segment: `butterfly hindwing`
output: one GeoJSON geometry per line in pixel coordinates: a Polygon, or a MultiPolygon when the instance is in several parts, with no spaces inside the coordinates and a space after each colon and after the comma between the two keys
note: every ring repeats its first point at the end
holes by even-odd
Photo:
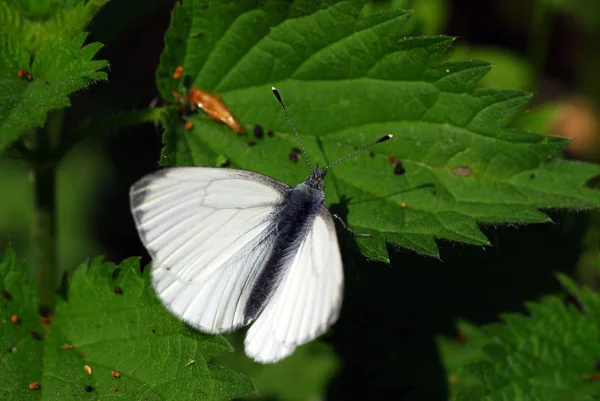
{"type": "Polygon", "coordinates": [[[249,330],[245,342],[246,353],[254,359],[261,362],[275,362],[291,354],[297,346],[307,343],[321,334],[331,326],[338,316],[342,301],[343,287],[343,271],[335,227],[330,214],[323,205],[314,219],[311,229],[301,243],[295,255],[285,270],[285,274],[266,306],[249,330]]]}

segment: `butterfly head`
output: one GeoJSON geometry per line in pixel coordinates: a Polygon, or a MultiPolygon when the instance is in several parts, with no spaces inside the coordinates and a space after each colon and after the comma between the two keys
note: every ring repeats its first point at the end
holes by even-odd
{"type": "Polygon", "coordinates": [[[317,165],[310,176],[307,177],[304,183],[312,188],[323,190],[323,185],[322,181],[325,176],[327,172],[327,169],[323,168],[321,168],[317,165]]]}
{"type": "Polygon", "coordinates": [[[379,139],[369,144],[358,149],[330,164],[324,168],[317,167],[313,169],[305,149],[298,133],[293,123],[277,89],[273,87],[272,90],[284,112],[293,131],[299,143],[308,165],[312,172],[310,176],[306,178],[304,184],[305,184],[314,189],[323,190],[323,185],[322,181],[325,176],[328,169],[333,166],[376,144],[386,141],[392,138],[391,134],[386,135],[379,139]]]}

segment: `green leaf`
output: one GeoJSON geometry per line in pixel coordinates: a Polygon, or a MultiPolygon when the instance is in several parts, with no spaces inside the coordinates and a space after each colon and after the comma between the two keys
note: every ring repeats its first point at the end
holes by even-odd
{"type": "Polygon", "coordinates": [[[583,306],[583,312],[572,305],[566,305],[560,297],[550,296],[539,302],[526,304],[530,315],[508,314],[502,316],[504,323],[485,326],[479,338],[479,344],[486,344],[483,348],[483,356],[473,355],[466,357],[467,364],[454,375],[453,401],[490,401],[511,400],[518,401],[559,400],[584,401],[597,399],[600,395],[600,385],[598,367],[600,356],[600,295],[578,287],[570,278],[561,275],[560,279],[583,306]]]}
{"type": "Polygon", "coordinates": [[[0,37],[0,77],[2,77],[0,88],[0,153],[8,145],[14,141],[27,129],[43,125],[50,110],[63,108],[71,105],[68,96],[88,86],[96,81],[105,80],[107,76],[103,69],[108,66],[107,61],[91,60],[101,47],[98,42],[82,46],[87,34],[81,34],[72,39],[57,38],[53,41],[45,43],[35,55],[35,59],[31,65],[29,60],[31,56],[22,44],[10,37],[0,37]],[[32,81],[17,77],[17,70],[27,69],[33,77],[32,81]]]}
{"type": "Polygon", "coordinates": [[[449,9],[448,0],[385,0],[374,4],[381,8],[401,8],[413,10],[417,26],[417,33],[425,35],[440,34],[443,30],[448,18],[449,9]]]}
{"type": "MultiPolygon", "coordinates": [[[[284,359],[276,364],[258,364],[242,353],[233,353],[220,358],[219,362],[236,369],[253,378],[258,394],[251,399],[271,399],[280,401],[317,400],[325,397],[330,381],[340,368],[340,362],[333,348],[328,344],[318,341],[313,341],[300,347],[289,357],[284,359]]],[[[243,349],[243,336],[238,333],[229,336],[236,348],[243,349]]]]}
{"type": "Polygon", "coordinates": [[[528,110],[515,121],[515,126],[521,129],[538,132],[548,135],[552,133],[555,127],[553,127],[557,120],[561,104],[557,102],[553,102],[551,103],[547,103],[540,105],[528,110]]]}
{"type": "Polygon", "coordinates": [[[534,83],[534,68],[526,59],[522,58],[506,49],[490,47],[481,47],[461,45],[459,44],[450,51],[448,55],[450,60],[478,59],[482,59],[492,63],[494,67],[479,83],[479,88],[497,88],[512,89],[529,90],[533,89],[534,83]]]}
{"type": "Polygon", "coordinates": [[[484,358],[484,354],[482,348],[487,345],[492,341],[481,329],[465,321],[460,321],[457,323],[458,335],[454,338],[441,337],[437,338],[438,349],[442,358],[449,382],[457,385],[464,386],[471,377],[460,374],[460,369],[469,364],[484,358]]]}
{"type": "Polygon", "coordinates": [[[270,88],[277,86],[297,127],[313,164],[326,165],[388,133],[395,137],[332,168],[325,179],[328,206],[339,205],[348,210],[347,222],[355,231],[373,234],[370,238],[356,237],[362,252],[372,259],[388,260],[386,241],[438,258],[436,238],[487,246],[488,241],[478,224],[537,223],[551,220],[539,208],[591,208],[600,205],[600,193],[583,187],[590,178],[600,173],[599,166],[565,161],[560,151],[567,141],[509,127],[528,103],[529,94],[513,90],[474,90],[492,66],[482,61],[442,61],[445,52],[454,40],[448,37],[411,37],[410,13],[395,8],[380,9],[365,1],[311,2],[296,1],[291,3],[247,1],[231,3],[191,0],[175,7],[157,74],[157,85],[165,100],[177,103],[172,92],[183,93],[185,79],[173,79],[173,71],[181,65],[192,86],[218,94],[248,133],[258,124],[276,135],[259,138],[235,135],[228,127],[207,117],[203,111],[189,117],[194,127],[187,131],[176,113],[169,119],[163,139],[162,165],[193,165],[214,166],[218,156],[225,155],[233,168],[250,169],[295,186],[310,174],[303,160],[294,166],[288,155],[298,144],[270,88]],[[395,166],[387,162],[390,155],[401,161],[405,174],[394,175],[395,166]]]}
{"type": "Polygon", "coordinates": [[[3,323],[0,327],[1,350],[0,385],[0,399],[84,400],[111,399],[131,400],[144,398],[166,400],[225,400],[252,394],[254,390],[251,381],[242,375],[209,363],[212,358],[230,352],[232,348],[223,337],[203,335],[186,326],[168,312],[155,296],[150,284],[149,274],[140,275],[139,260],[133,258],[124,261],[118,266],[103,262],[98,258],[76,270],[70,282],[66,301],[59,302],[52,324],[41,324],[36,312],[37,298],[34,284],[17,260],[13,251],[9,248],[0,264],[0,277],[4,296],[0,301],[0,311],[3,323]],[[29,382],[39,382],[40,391],[29,390],[29,382]],[[14,313],[20,317],[20,324],[14,324],[8,320],[14,313]],[[37,332],[42,339],[34,339],[32,332],[37,332]],[[113,377],[112,371],[120,372],[120,378],[113,377]],[[90,375],[86,370],[86,364],[92,370],[90,375]]]}
{"type": "Polygon", "coordinates": [[[24,47],[28,52],[34,54],[45,45],[60,39],[68,41],[78,36],[86,27],[99,10],[109,0],[64,0],[42,1],[31,0],[27,1],[19,0],[10,0],[0,3],[0,36],[9,36],[24,47]]]}

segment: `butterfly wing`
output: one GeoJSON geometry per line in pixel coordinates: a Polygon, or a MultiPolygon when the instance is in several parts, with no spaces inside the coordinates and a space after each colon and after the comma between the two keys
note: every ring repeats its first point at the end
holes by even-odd
{"type": "Polygon", "coordinates": [[[254,285],[270,253],[275,234],[271,221],[281,206],[284,196],[291,188],[285,184],[257,173],[240,170],[216,168],[186,167],[173,169],[164,169],[143,178],[132,186],[130,192],[131,209],[141,239],[152,258],[152,281],[157,294],[172,312],[189,324],[204,332],[217,333],[232,330],[244,324],[244,307],[254,285]]]}
{"type": "Polygon", "coordinates": [[[317,214],[310,230],[302,242],[285,275],[262,312],[248,331],[245,343],[246,353],[255,360],[265,363],[273,363],[291,354],[296,347],[312,340],[324,332],[337,320],[342,301],[343,289],[343,273],[342,262],[334,223],[328,210],[323,205],[317,214]]]}

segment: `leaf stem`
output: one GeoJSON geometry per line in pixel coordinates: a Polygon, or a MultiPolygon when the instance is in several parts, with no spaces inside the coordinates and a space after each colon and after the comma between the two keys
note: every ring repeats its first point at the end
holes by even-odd
{"type": "Polygon", "coordinates": [[[33,137],[33,143],[35,157],[30,161],[32,166],[34,190],[33,255],[34,270],[38,285],[39,307],[43,314],[53,311],[56,302],[55,294],[58,284],[57,244],[56,227],[56,173],[58,160],[55,156],[54,151],[59,145],[62,138],[62,132],[64,116],[64,110],[49,113],[45,128],[36,130],[33,137]]]}
{"type": "Polygon", "coordinates": [[[56,212],[55,196],[56,180],[56,168],[52,164],[44,163],[36,163],[33,168],[34,194],[35,199],[34,208],[33,239],[34,269],[38,285],[38,294],[40,302],[40,310],[53,310],[55,303],[54,293],[57,286],[58,273],[57,269],[56,212]]]}

